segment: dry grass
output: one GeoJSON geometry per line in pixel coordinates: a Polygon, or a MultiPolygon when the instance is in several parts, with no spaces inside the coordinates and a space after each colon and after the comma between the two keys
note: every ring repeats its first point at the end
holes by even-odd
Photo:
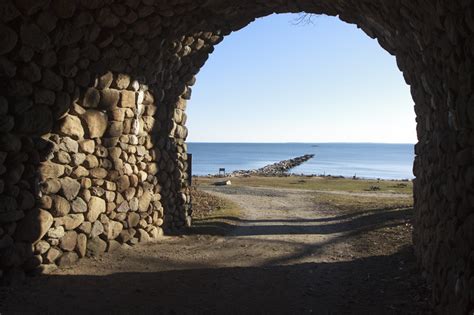
{"type": "Polygon", "coordinates": [[[238,217],[240,212],[239,207],[234,203],[226,199],[216,197],[210,194],[200,190],[195,187],[192,187],[191,191],[193,210],[193,218],[198,219],[204,219],[202,218],[211,219],[214,217],[223,216],[233,216],[238,217]]]}
{"type": "Polygon", "coordinates": [[[338,194],[322,193],[315,193],[314,198],[315,202],[328,208],[328,209],[332,209],[345,212],[362,211],[367,211],[379,209],[390,209],[409,208],[413,207],[413,198],[401,197],[391,197],[365,196],[359,196],[338,194]]]}
{"type": "MultiPolygon", "coordinates": [[[[346,213],[363,212],[376,210],[399,209],[413,208],[412,187],[412,181],[362,180],[357,180],[342,178],[292,176],[288,177],[265,177],[253,176],[251,177],[236,177],[230,178],[232,185],[244,187],[266,187],[314,190],[314,202],[331,212],[346,213]]],[[[197,189],[208,186],[225,179],[217,178],[196,177],[194,181],[194,187],[192,191],[193,203],[193,217],[199,219],[210,219],[221,216],[239,216],[240,212],[239,206],[226,199],[219,198],[197,189]]]]}
{"type": "MultiPolygon", "coordinates": [[[[290,188],[324,191],[368,192],[400,193],[403,194],[412,194],[413,185],[411,181],[372,180],[358,179],[357,180],[345,178],[319,177],[296,176],[282,177],[266,177],[252,176],[250,177],[237,177],[227,178],[236,186],[261,187],[290,188]]],[[[222,178],[195,177],[194,180],[197,185],[211,185],[216,182],[226,180],[222,178]]]]}

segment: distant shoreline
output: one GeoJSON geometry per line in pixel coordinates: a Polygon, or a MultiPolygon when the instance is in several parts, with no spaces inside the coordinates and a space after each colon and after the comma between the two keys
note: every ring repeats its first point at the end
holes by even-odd
{"type": "Polygon", "coordinates": [[[329,175],[319,174],[307,174],[287,173],[289,174],[271,175],[253,175],[237,176],[229,174],[225,176],[219,176],[218,174],[198,175],[192,175],[193,178],[217,178],[228,179],[242,177],[252,177],[259,178],[257,177],[264,178],[266,177],[271,178],[286,177],[305,178],[317,178],[340,179],[366,180],[386,181],[397,182],[411,182],[415,178],[409,179],[411,178],[390,179],[378,178],[360,177],[356,176],[355,178],[350,176],[335,175],[327,174],[329,175]]]}
{"type": "Polygon", "coordinates": [[[192,170],[194,175],[205,176],[218,175],[220,169],[225,169],[226,174],[237,171],[250,172],[299,156],[314,154],[314,158],[291,169],[287,169],[285,173],[301,174],[311,176],[329,176],[349,178],[354,177],[372,179],[413,179],[414,148],[412,144],[392,144],[356,143],[345,144],[341,143],[188,143],[188,151],[192,156],[192,170]]]}
{"type": "Polygon", "coordinates": [[[387,179],[375,178],[359,177],[356,175],[348,176],[325,174],[304,174],[292,173],[290,170],[302,164],[315,157],[315,154],[305,154],[305,155],[292,158],[287,160],[283,160],[272,164],[270,164],[258,169],[242,170],[236,170],[229,173],[223,172],[223,174],[219,173],[215,174],[209,174],[202,176],[191,175],[197,178],[201,177],[206,178],[224,178],[247,177],[301,177],[310,178],[314,177],[325,178],[363,180],[378,180],[409,181],[411,180],[406,178],[398,179],[387,179]]]}

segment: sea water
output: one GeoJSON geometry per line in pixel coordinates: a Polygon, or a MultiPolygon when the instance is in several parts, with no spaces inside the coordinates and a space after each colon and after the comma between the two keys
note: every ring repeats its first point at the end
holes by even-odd
{"type": "Polygon", "coordinates": [[[225,168],[226,172],[231,172],[237,170],[244,170],[255,169],[283,160],[289,159],[306,154],[315,154],[314,158],[291,170],[291,173],[310,175],[328,175],[350,177],[355,176],[363,178],[402,179],[413,179],[412,169],[414,158],[414,144],[351,143],[188,143],[188,152],[193,155],[193,175],[200,175],[217,174],[220,168],[225,168]]]}

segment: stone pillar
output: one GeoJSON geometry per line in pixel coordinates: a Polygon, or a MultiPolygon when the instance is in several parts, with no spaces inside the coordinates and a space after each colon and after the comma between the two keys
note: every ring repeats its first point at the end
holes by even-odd
{"type": "Polygon", "coordinates": [[[186,214],[189,204],[185,182],[181,181],[186,165],[181,159],[185,146],[185,114],[174,110],[174,95],[179,95],[173,81],[179,60],[173,59],[173,43],[162,34],[165,24],[173,30],[179,21],[159,13],[155,6],[129,1],[125,4],[112,4],[101,1],[7,1],[0,3],[0,91],[0,267],[8,275],[20,270],[50,270],[57,265],[69,265],[85,255],[97,255],[124,243],[131,245],[159,238],[166,231],[183,227],[190,218],[186,214]]]}

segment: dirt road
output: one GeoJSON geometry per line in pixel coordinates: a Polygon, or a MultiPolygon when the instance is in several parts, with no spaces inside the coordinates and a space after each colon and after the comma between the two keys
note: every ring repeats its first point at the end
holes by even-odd
{"type": "Polygon", "coordinates": [[[410,224],[411,209],[377,210],[342,213],[319,204],[311,192],[298,190],[237,187],[206,188],[213,194],[230,199],[242,207],[240,217],[228,216],[194,222],[195,226],[182,236],[165,237],[158,243],[138,245],[131,249],[124,248],[95,259],[84,259],[73,268],[60,270],[49,276],[34,278],[25,286],[1,289],[1,314],[32,312],[67,313],[127,313],[204,314],[219,313],[296,314],[305,313],[328,314],[391,314],[428,313],[423,282],[416,269],[411,247],[410,224]]]}

